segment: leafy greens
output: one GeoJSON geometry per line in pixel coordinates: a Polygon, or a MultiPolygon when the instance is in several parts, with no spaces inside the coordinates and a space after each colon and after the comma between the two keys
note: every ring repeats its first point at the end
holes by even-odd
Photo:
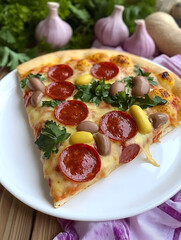
{"type": "Polygon", "coordinates": [[[35,142],[35,144],[37,144],[40,150],[42,150],[44,153],[43,157],[44,159],[48,159],[50,157],[51,153],[57,153],[58,151],[58,145],[60,144],[67,139],[70,135],[71,134],[67,133],[65,128],[60,129],[59,125],[56,124],[56,122],[46,120],[44,127],[42,129],[40,134],[35,142]]]}
{"type": "Polygon", "coordinates": [[[151,72],[144,72],[138,64],[136,64],[135,67],[135,73],[137,73],[137,75],[146,77],[151,85],[158,85],[158,84],[156,81],[155,82],[153,77],[150,77],[151,72]]]}
{"type": "MultiPolygon", "coordinates": [[[[126,111],[131,105],[136,104],[140,106],[140,107],[144,109],[148,107],[153,107],[160,104],[165,104],[167,101],[158,96],[157,96],[152,99],[151,99],[146,93],[144,98],[133,96],[129,96],[131,95],[127,93],[122,91],[117,93],[116,95],[112,96],[109,95],[109,91],[111,84],[106,84],[105,81],[100,81],[92,80],[91,84],[85,85],[76,85],[77,91],[75,95],[74,96],[75,99],[79,99],[84,102],[90,102],[94,103],[98,105],[103,101],[113,106],[118,108],[123,111],[126,111]]],[[[130,82],[131,77],[127,78],[123,79],[123,80],[130,82]]]]}
{"type": "MultiPolygon", "coordinates": [[[[54,51],[44,39],[39,43],[36,42],[34,34],[36,26],[39,22],[47,17],[48,13],[47,4],[48,0],[43,0],[39,1],[33,0],[0,0],[0,59],[4,59],[0,61],[0,67],[8,67],[12,70],[20,63],[26,61],[30,58],[35,57],[40,54],[54,51]]],[[[97,20],[110,15],[115,4],[124,5],[125,7],[123,17],[125,22],[129,29],[130,34],[134,32],[135,26],[134,19],[143,19],[155,10],[155,6],[156,0],[146,0],[146,4],[144,0],[89,0],[86,1],[82,0],[54,0],[60,4],[59,11],[59,16],[70,24],[74,30],[72,38],[68,44],[60,49],[73,49],[90,48],[93,40],[94,32],[94,26],[97,20]]]]}
{"type": "Polygon", "coordinates": [[[44,81],[45,79],[42,75],[42,74],[37,73],[39,74],[34,74],[30,73],[29,75],[20,81],[20,84],[21,88],[25,88],[27,85],[29,79],[34,77],[40,79],[38,80],[44,81]]]}
{"type": "Polygon", "coordinates": [[[47,101],[42,101],[42,106],[50,107],[55,108],[57,106],[59,106],[57,105],[63,101],[60,101],[56,99],[55,100],[47,101]]]}

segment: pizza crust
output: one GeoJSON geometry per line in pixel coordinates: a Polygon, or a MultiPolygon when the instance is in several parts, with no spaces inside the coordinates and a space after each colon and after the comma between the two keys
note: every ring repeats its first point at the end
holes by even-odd
{"type": "MultiPolygon", "coordinates": [[[[32,70],[36,68],[39,68],[48,65],[52,65],[64,63],[69,60],[72,59],[81,59],[89,56],[98,52],[104,53],[112,57],[118,55],[126,55],[130,57],[133,61],[133,63],[138,64],[142,66],[150,69],[155,73],[157,74],[161,72],[165,71],[165,68],[156,64],[150,60],[125,52],[122,52],[113,50],[101,49],[86,49],[84,50],[69,50],[59,51],[44,55],[40,56],[22,64],[17,67],[20,77],[22,77],[28,73],[32,70]]],[[[181,81],[179,77],[173,73],[174,83],[173,90],[172,88],[173,93],[177,95],[180,99],[181,97],[181,81]]]]}

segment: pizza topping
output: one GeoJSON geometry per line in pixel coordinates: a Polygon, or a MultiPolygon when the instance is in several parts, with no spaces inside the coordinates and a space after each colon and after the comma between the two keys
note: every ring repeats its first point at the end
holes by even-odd
{"type": "Polygon", "coordinates": [[[103,115],[100,120],[100,128],[103,133],[110,138],[116,141],[119,141],[124,142],[130,139],[136,135],[137,133],[137,126],[135,121],[132,116],[125,112],[119,111],[112,111],[103,115]]]}
{"type": "Polygon", "coordinates": [[[147,78],[151,86],[152,85],[156,85],[155,86],[159,84],[155,81],[154,82],[154,78],[152,77],[150,77],[151,72],[147,72],[143,71],[141,67],[137,64],[135,66],[135,73],[139,76],[143,76],[147,78]]]}
{"type": "Polygon", "coordinates": [[[99,129],[98,125],[91,121],[82,121],[82,122],[78,124],[77,129],[77,131],[86,131],[92,133],[96,133],[100,130],[99,129]]]}
{"type": "Polygon", "coordinates": [[[128,147],[123,148],[122,155],[121,153],[120,159],[120,163],[127,163],[134,159],[138,154],[140,150],[140,146],[137,144],[131,144],[127,146],[128,147]]]}
{"type": "Polygon", "coordinates": [[[94,64],[92,68],[91,67],[91,72],[92,76],[96,78],[101,80],[106,79],[104,80],[109,80],[113,78],[118,74],[119,70],[119,69],[114,63],[110,62],[102,62],[100,63],[94,64]]]}
{"type": "Polygon", "coordinates": [[[31,97],[31,105],[34,107],[38,106],[38,105],[40,102],[44,94],[40,91],[34,91],[31,97]]]}
{"type": "Polygon", "coordinates": [[[151,123],[154,129],[156,129],[162,126],[168,121],[168,117],[167,115],[163,113],[157,112],[158,113],[154,113],[150,115],[149,116],[149,120],[151,123]]]}
{"type": "Polygon", "coordinates": [[[156,96],[151,99],[148,94],[145,94],[144,98],[135,98],[135,100],[134,102],[133,100],[131,105],[135,104],[139,105],[142,109],[150,108],[158,105],[163,105],[167,103],[167,100],[160,97],[161,96],[156,96]]]}
{"type": "Polygon", "coordinates": [[[58,106],[62,101],[58,100],[54,99],[56,100],[48,101],[42,101],[42,106],[44,107],[47,106],[45,107],[50,107],[54,108],[58,106]]]}
{"type": "Polygon", "coordinates": [[[76,85],[77,91],[75,95],[73,96],[77,99],[79,99],[84,102],[92,102],[97,104],[98,105],[99,105],[101,101],[105,98],[109,96],[109,89],[111,85],[112,84],[105,84],[105,81],[98,81],[92,80],[92,81],[90,84],[86,85],[76,85]]]}
{"type": "Polygon", "coordinates": [[[77,80],[76,78],[75,84],[78,85],[85,85],[89,84],[92,80],[93,79],[92,75],[88,74],[84,74],[86,75],[81,75],[77,80]]]}
{"type": "Polygon", "coordinates": [[[59,125],[56,124],[56,122],[46,120],[44,127],[41,129],[41,133],[40,134],[35,142],[35,144],[37,144],[40,150],[42,150],[44,153],[43,158],[49,158],[51,154],[51,153],[55,152],[56,154],[58,151],[58,150],[57,146],[67,139],[70,135],[71,134],[67,133],[65,128],[60,129],[59,125]]]}
{"type": "MultiPolygon", "coordinates": [[[[155,106],[159,104],[165,104],[167,101],[158,96],[154,96],[152,100],[146,93],[144,97],[142,97],[132,96],[124,91],[119,92],[117,93],[113,96],[110,95],[110,90],[111,84],[106,84],[104,80],[102,81],[98,81],[92,80],[91,84],[85,85],[76,85],[77,91],[75,95],[74,96],[75,99],[79,99],[84,102],[92,102],[98,105],[103,101],[106,103],[118,108],[122,111],[127,111],[127,110],[131,105],[136,104],[145,109],[146,108],[155,106]]],[[[128,84],[132,84],[132,78],[130,77],[126,79],[122,79],[128,84]]]]}
{"type": "Polygon", "coordinates": [[[75,133],[71,135],[69,140],[71,144],[84,143],[89,143],[93,141],[93,136],[90,132],[82,131],[78,131],[80,132],[75,132],[75,133]]]}
{"type": "Polygon", "coordinates": [[[31,73],[29,75],[20,81],[20,84],[21,88],[25,88],[27,86],[29,79],[34,78],[38,78],[40,81],[44,81],[45,79],[45,77],[43,75],[38,73],[39,74],[35,74],[31,73]]]}
{"type": "Polygon", "coordinates": [[[94,137],[96,144],[97,150],[99,154],[105,156],[110,154],[111,150],[111,144],[109,139],[106,135],[99,133],[98,133],[94,135],[94,137]]]}
{"type": "Polygon", "coordinates": [[[48,73],[48,77],[55,82],[58,82],[66,80],[72,76],[73,75],[73,71],[71,67],[65,64],[60,64],[58,65],[53,66],[49,69],[48,73]]]}
{"type": "Polygon", "coordinates": [[[73,93],[75,89],[74,83],[73,85],[71,82],[63,81],[58,83],[56,82],[54,82],[48,85],[45,90],[45,94],[51,98],[59,100],[63,100],[71,96],[73,93]]]}
{"type": "Polygon", "coordinates": [[[98,154],[93,147],[90,146],[85,144],[75,144],[70,146],[63,150],[64,151],[60,154],[59,161],[59,167],[62,173],[70,179],[76,182],[86,182],[91,180],[96,176],[99,171],[101,166],[101,162],[100,158],[98,154]]]}
{"type": "Polygon", "coordinates": [[[111,86],[109,90],[109,94],[112,96],[116,95],[118,92],[125,91],[125,84],[121,82],[117,81],[115,82],[111,85],[111,86]]]}
{"type": "Polygon", "coordinates": [[[33,77],[28,80],[28,84],[27,84],[30,89],[33,90],[38,90],[42,92],[44,92],[45,87],[41,80],[40,80],[37,78],[33,77]]]}
{"type": "Polygon", "coordinates": [[[57,120],[61,123],[65,125],[76,125],[78,124],[86,118],[88,114],[88,109],[86,105],[83,102],[75,100],[68,100],[70,101],[65,101],[61,103],[56,107],[55,112],[55,116],[57,120]]]}
{"type": "Polygon", "coordinates": [[[146,134],[151,132],[152,130],[152,126],[150,121],[149,120],[147,115],[142,108],[137,105],[132,105],[130,108],[130,114],[132,115],[136,122],[138,129],[138,131],[142,134],[146,134]]]}
{"type": "Polygon", "coordinates": [[[132,81],[133,86],[132,91],[132,95],[137,96],[144,96],[144,95],[149,93],[150,89],[150,84],[146,77],[141,76],[137,76],[133,78],[132,81]]]}

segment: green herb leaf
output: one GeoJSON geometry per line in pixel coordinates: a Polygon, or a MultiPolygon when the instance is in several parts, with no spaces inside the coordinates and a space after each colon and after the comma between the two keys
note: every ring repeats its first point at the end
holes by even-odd
{"type": "Polygon", "coordinates": [[[152,99],[151,99],[146,93],[144,98],[136,98],[135,100],[135,104],[139,105],[142,109],[145,109],[149,107],[153,107],[159,105],[163,105],[167,103],[167,100],[163,99],[159,96],[157,96],[152,99]]]}
{"type": "Polygon", "coordinates": [[[132,81],[133,77],[131,76],[127,77],[126,77],[119,81],[121,82],[125,82],[126,83],[125,87],[132,88],[133,86],[132,81]]]}
{"type": "Polygon", "coordinates": [[[106,99],[104,99],[105,102],[110,104],[114,107],[120,108],[118,109],[122,111],[127,111],[129,107],[135,103],[135,101],[136,97],[132,96],[134,97],[128,96],[130,95],[125,92],[121,91],[122,92],[119,92],[115,95],[106,99]]]}
{"type": "Polygon", "coordinates": [[[6,46],[4,47],[0,47],[0,55],[1,59],[0,63],[0,67],[5,67],[5,66],[10,68],[10,70],[12,70],[16,68],[19,64],[29,60],[30,59],[26,54],[22,53],[17,53],[12,50],[6,46]]]}
{"type": "Polygon", "coordinates": [[[56,153],[58,152],[58,148],[57,146],[67,139],[70,135],[71,134],[67,133],[65,128],[60,129],[59,125],[55,124],[57,123],[51,120],[51,121],[46,120],[48,121],[45,122],[44,128],[42,128],[41,132],[36,141],[35,140],[35,144],[37,144],[40,150],[42,150],[44,153],[43,157],[44,159],[48,159],[54,151],[56,153]]]}
{"type": "MultiPolygon", "coordinates": [[[[90,84],[86,85],[76,85],[77,90],[78,90],[76,94],[73,96],[77,99],[79,99],[84,102],[91,102],[96,104],[99,105],[101,101],[107,102],[106,103],[118,108],[123,111],[127,111],[131,105],[135,104],[139,105],[143,109],[161,104],[165,104],[167,101],[158,96],[152,99],[146,94],[145,97],[142,98],[134,96],[131,96],[127,93],[122,91],[117,93],[116,95],[112,96],[109,95],[109,91],[111,84],[106,84],[105,81],[97,81],[93,80],[90,84]]],[[[129,78],[122,79],[129,84],[131,84],[132,77],[129,77],[129,78]]]]}
{"type": "Polygon", "coordinates": [[[79,99],[84,102],[92,102],[97,104],[98,105],[99,105],[101,101],[105,98],[109,96],[109,89],[111,85],[112,84],[106,84],[104,80],[102,81],[98,81],[92,80],[92,81],[90,84],[86,85],[76,85],[77,90],[78,90],[75,95],[74,94],[75,99],[79,99]]]}
{"type": "Polygon", "coordinates": [[[157,86],[158,84],[156,81],[155,82],[153,77],[147,77],[148,80],[151,85],[153,85],[157,86]]]}
{"type": "Polygon", "coordinates": [[[90,16],[87,10],[85,9],[80,9],[78,6],[74,5],[70,2],[69,3],[69,7],[72,12],[76,17],[76,18],[80,19],[83,23],[87,22],[90,17],[90,16]]]}
{"type": "Polygon", "coordinates": [[[58,107],[58,103],[59,104],[63,101],[55,100],[57,99],[49,101],[44,101],[42,102],[42,106],[45,106],[55,108],[57,105],[58,107]]]}
{"type": "Polygon", "coordinates": [[[44,81],[45,79],[45,77],[41,74],[37,73],[39,74],[34,74],[30,73],[29,75],[20,81],[20,84],[21,88],[25,88],[27,85],[29,79],[34,77],[39,79],[40,81],[44,81]]]}
{"type": "Polygon", "coordinates": [[[136,64],[135,67],[135,72],[137,75],[146,77],[151,85],[158,85],[158,84],[156,81],[155,82],[153,77],[150,77],[151,72],[144,72],[138,64],[136,64]]]}
{"type": "Polygon", "coordinates": [[[9,30],[5,29],[1,30],[0,31],[0,41],[5,42],[7,42],[9,44],[15,44],[16,42],[16,40],[14,36],[9,30]]]}

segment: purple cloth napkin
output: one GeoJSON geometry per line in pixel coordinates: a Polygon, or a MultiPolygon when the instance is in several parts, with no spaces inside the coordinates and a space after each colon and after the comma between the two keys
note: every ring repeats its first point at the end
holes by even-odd
{"type": "MultiPolygon", "coordinates": [[[[124,219],[108,221],[100,222],[87,222],[58,219],[59,222],[64,232],[59,233],[53,240],[181,240],[181,191],[169,200],[157,207],[153,209],[139,215],[124,219]]],[[[181,54],[175,56],[170,58],[167,56],[162,54],[154,59],[155,62],[166,67],[177,74],[181,78],[181,54]]]]}

